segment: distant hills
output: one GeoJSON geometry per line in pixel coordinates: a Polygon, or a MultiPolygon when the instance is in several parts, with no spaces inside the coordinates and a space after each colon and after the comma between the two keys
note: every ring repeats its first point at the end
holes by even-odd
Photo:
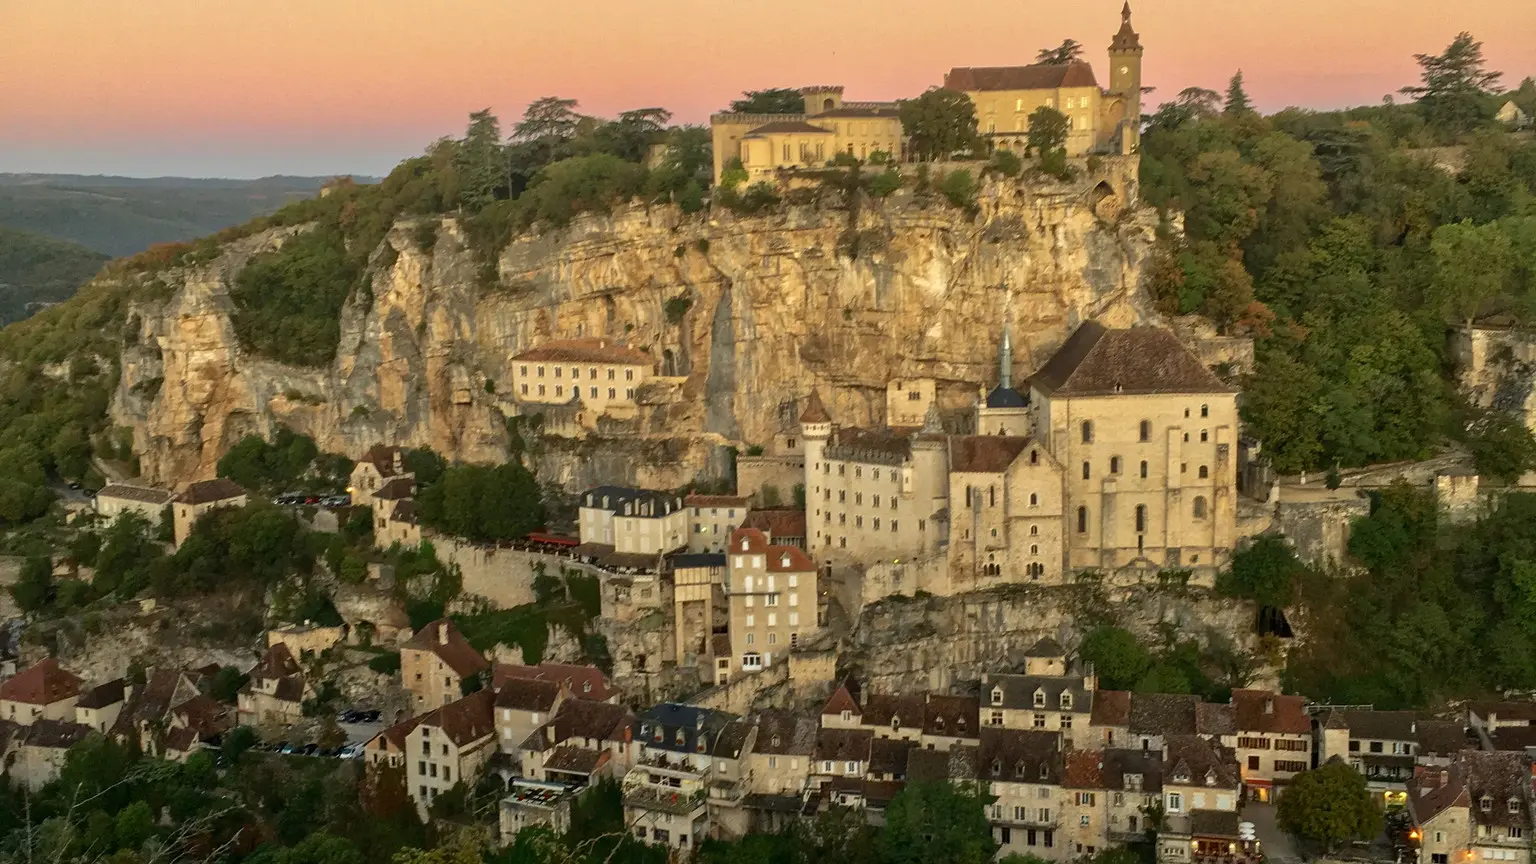
{"type": "Polygon", "coordinates": [[[96,273],[107,260],[109,256],[70,242],[0,226],[0,325],[9,324],[27,317],[43,305],[67,300],[80,285],[96,273]]]}

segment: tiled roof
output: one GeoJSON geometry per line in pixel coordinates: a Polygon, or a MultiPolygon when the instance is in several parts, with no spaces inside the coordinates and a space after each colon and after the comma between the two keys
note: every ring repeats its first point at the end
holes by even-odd
{"type": "Polygon", "coordinates": [[[1311,721],[1305,710],[1305,700],[1299,696],[1275,694],[1269,691],[1240,689],[1232,691],[1232,703],[1236,717],[1236,729],[1239,733],[1254,732],[1304,735],[1311,733],[1311,721]]]}
{"type": "Polygon", "coordinates": [[[1332,712],[1350,733],[1351,739],[1370,740],[1389,740],[1412,741],[1416,739],[1417,733],[1416,727],[1417,715],[1412,711],[1341,710],[1332,712]]]}
{"type": "Polygon", "coordinates": [[[489,663],[469,642],[450,619],[444,618],[428,624],[419,631],[402,648],[428,651],[436,655],[460,677],[468,677],[488,667],[489,663]]]}
{"type": "Polygon", "coordinates": [[[1212,736],[1226,736],[1234,734],[1237,730],[1235,710],[1233,705],[1201,702],[1196,706],[1196,730],[1198,734],[1212,736]]]}
{"type": "Polygon", "coordinates": [[[494,693],[490,690],[480,690],[424,715],[420,724],[438,728],[459,747],[463,747],[488,736],[494,735],[493,708],[494,693]]]}
{"type": "MultiPolygon", "coordinates": [[[[1529,749],[1536,748],[1536,727],[1528,726],[1512,726],[1497,728],[1489,733],[1490,742],[1493,750],[1498,751],[1523,752],[1529,749]]],[[[1470,746],[1464,733],[1460,742],[1462,748],[1470,746]]],[[[1421,722],[1420,728],[1421,732],[1426,724],[1421,722]]]]}
{"type": "Polygon", "coordinates": [[[602,702],[607,701],[613,694],[612,686],[606,675],[596,666],[568,664],[543,663],[533,666],[519,666],[507,664],[497,664],[493,671],[493,686],[498,690],[511,678],[525,678],[548,681],[565,684],[571,696],[580,699],[602,702]]]}
{"type": "Polygon", "coordinates": [[[1219,788],[1234,788],[1239,782],[1239,770],[1233,750],[1200,735],[1169,735],[1165,742],[1167,756],[1164,762],[1164,784],[1207,786],[1219,788]]]}
{"type": "Polygon", "coordinates": [[[301,668],[286,643],[279,642],[270,646],[249,674],[253,678],[281,678],[301,674],[301,668]]]}
{"type": "MultiPolygon", "coordinates": [[[[870,755],[871,742],[875,739],[872,731],[861,729],[830,729],[824,728],[819,731],[814,752],[814,759],[820,761],[857,761],[868,762],[870,755]]],[[[842,766],[836,766],[836,770],[841,774],[842,766]]]]}
{"type": "Polygon", "coordinates": [[[805,552],[797,547],[776,545],[769,545],[766,550],[766,556],[767,571],[773,573],[783,572],[796,573],[815,573],[817,569],[815,564],[805,552]]]}
{"type": "Polygon", "coordinates": [[[233,499],[248,494],[241,486],[226,478],[219,478],[208,480],[198,481],[191,484],[176,498],[176,502],[196,505],[233,499]]]}
{"type": "Polygon", "coordinates": [[[168,732],[165,741],[165,751],[176,753],[189,753],[196,749],[200,738],[197,731],[189,727],[179,727],[168,732]]]}
{"type": "Polygon", "coordinates": [[[921,746],[919,742],[909,739],[875,738],[870,743],[868,773],[879,776],[888,774],[899,780],[905,778],[908,770],[908,756],[916,748],[921,746]]]}
{"type": "Polygon", "coordinates": [[[400,447],[380,444],[376,444],[367,451],[359,462],[366,462],[373,465],[382,478],[392,477],[399,473],[404,473],[403,454],[400,447]],[[395,468],[398,459],[401,463],[402,470],[398,473],[395,468]]]}
{"type": "Polygon", "coordinates": [[[415,483],[412,477],[397,477],[390,480],[373,492],[371,497],[377,500],[401,500],[413,498],[415,492],[415,483]]]}
{"type": "Polygon", "coordinates": [[[700,508],[720,508],[745,507],[750,500],[750,496],[710,495],[695,494],[688,494],[684,499],[685,506],[700,508]]]}
{"type": "Polygon", "coordinates": [[[496,708],[545,713],[552,711],[560,694],[560,686],[557,682],[532,679],[509,678],[497,692],[496,708]]]}
{"type": "Polygon", "coordinates": [[[125,700],[126,682],[122,677],[89,688],[82,693],[76,703],[76,708],[98,709],[119,703],[125,700]]]}
{"type": "Polygon", "coordinates": [[[543,765],[545,769],[577,774],[589,775],[598,769],[610,756],[609,751],[592,749],[568,744],[556,747],[545,757],[543,765]]]}
{"type": "Polygon", "coordinates": [[[414,525],[419,523],[419,513],[414,499],[406,498],[398,503],[394,508],[389,517],[390,522],[414,525]]]}
{"type": "MultiPolygon", "coordinates": [[[[1465,726],[1460,721],[1419,720],[1417,729],[1418,753],[1425,756],[1453,756],[1461,750],[1474,745],[1465,726]]],[[[1536,727],[1509,727],[1495,731],[1494,735],[1513,729],[1517,731],[1531,730],[1536,733],[1536,727]]],[[[1496,749],[1505,749],[1496,745],[1496,749]]],[[[1535,736],[1532,743],[1536,743],[1535,736]]]]}
{"type": "Polygon", "coordinates": [[[1459,758],[1447,768],[1419,767],[1407,785],[1410,806],[1416,819],[1422,824],[1451,807],[1471,807],[1471,800],[1466,781],[1466,763],[1459,758]]]}
{"type": "Polygon", "coordinates": [[[979,701],[974,697],[961,696],[929,695],[926,699],[923,727],[924,734],[954,737],[975,738],[979,728],[979,701]]]}
{"type": "Polygon", "coordinates": [[[821,715],[839,715],[845,711],[851,712],[852,716],[858,717],[862,715],[862,710],[854,699],[846,683],[837,688],[822,708],[821,715]]]}
{"type": "Polygon", "coordinates": [[[627,706],[576,698],[563,701],[553,723],[557,741],[565,741],[571,738],[616,741],[624,741],[633,721],[631,713],[627,706]]]}
{"type": "Polygon", "coordinates": [[[981,730],[977,768],[978,778],[985,781],[1059,784],[1062,776],[1064,759],[1061,749],[1061,735],[1056,732],[985,727],[981,730]]]}
{"type": "Polygon", "coordinates": [[[1077,789],[1105,789],[1102,776],[1104,767],[1103,752],[1091,751],[1071,751],[1066,754],[1062,783],[1063,787],[1077,789]]]}
{"type": "Polygon", "coordinates": [[[670,560],[674,571],[688,569],[724,568],[726,564],[726,555],[719,553],[686,553],[671,556],[670,560]]]}
{"type": "Polygon", "coordinates": [[[1132,693],[1126,691],[1100,690],[1095,692],[1090,721],[1093,726],[1110,726],[1114,727],[1129,726],[1132,693]]]}
{"type": "Polygon", "coordinates": [[[1523,720],[1529,722],[1536,722],[1536,702],[1508,701],[1474,703],[1468,707],[1470,712],[1486,721],[1491,716],[1496,716],[1500,721],[1517,720],[1523,720]]]}
{"type": "Polygon", "coordinates": [[[912,439],[909,430],[843,428],[835,431],[825,449],[828,458],[838,460],[864,462],[872,461],[885,463],[902,461],[910,458],[912,439]]]}
{"type": "Polygon", "coordinates": [[[229,707],[203,694],[197,694],[174,708],[171,714],[182,719],[186,727],[203,737],[218,735],[232,727],[233,721],[229,707]]]}
{"type": "Polygon", "coordinates": [[[999,688],[1003,691],[1000,707],[1019,710],[1066,711],[1077,713],[1091,713],[1095,692],[1086,688],[1084,679],[1079,676],[1068,677],[1002,674],[998,675],[984,675],[981,687],[981,702],[989,706],[997,705],[992,696],[994,690],[999,688]],[[1038,706],[1034,703],[1036,691],[1043,693],[1043,703],[1038,706]],[[1062,701],[1062,694],[1069,694],[1069,701],[1065,706],[1062,701]]]}
{"type": "Polygon", "coordinates": [[[1239,838],[1239,814],[1234,811],[1204,810],[1192,810],[1190,814],[1190,831],[1192,836],[1234,839],[1239,838]]]}
{"type": "Polygon", "coordinates": [[[1024,653],[1027,658],[1065,658],[1067,651],[1054,639],[1047,636],[1037,641],[1024,653]]]}
{"type": "Polygon", "coordinates": [[[37,663],[0,684],[0,701],[9,701],[34,705],[48,705],[80,695],[82,680],[62,667],[56,658],[48,658],[37,663]]]}
{"type": "Polygon", "coordinates": [[[717,736],[712,746],[711,755],[718,758],[735,759],[741,756],[754,726],[751,722],[739,719],[735,719],[726,723],[717,736]]]}
{"type": "Polygon", "coordinates": [[[953,436],[949,437],[950,471],[957,473],[1004,473],[1031,444],[1031,439],[1025,437],[980,435],[976,436],[953,436]]]}
{"type": "Polygon", "coordinates": [[[954,67],[944,77],[944,88],[963,92],[1055,89],[1067,87],[1098,87],[1091,65],[1081,60],[1065,64],[1040,64],[1025,66],[997,67],[954,67]]]}
{"type": "Polygon", "coordinates": [[[1029,381],[1049,396],[1094,396],[1120,394],[1228,394],[1236,391],[1217,377],[1169,331],[1153,327],[1135,327],[1127,329],[1108,329],[1095,322],[1087,322],[1080,326],[1029,381]]]}
{"type": "Polygon", "coordinates": [[[617,344],[605,339],[589,338],[551,341],[514,356],[513,360],[526,361],[593,363],[620,365],[641,365],[648,366],[652,364],[650,356],[637,349],[617,344]]]}
{"type": "Polygon", "coordinates": [[[740,527],[732,531],[727,546],[727,553],[764,553],[769,545],[766,536],[760,531],[754,528],[740,527]]]}
{"type": "Polygon", "coordinates": [[[800,134],[835,134],[830,130],[822,128],[803,121],[775,121],[758,127],[747,132],[744,137],[750,137],[762,135],[795,133],[800,134]]]}
{"type": "Polygon", "coordinates": [[[921,749],[911,751],[908,756],[907,777],[908,781],[935,782],[956,780],[973,781],[977,778],[977,763],[980,748],[976,745],[957,745],[951,747],[948,751],[921,749]]]}
{"type": "Polygon", "coordinates": [[[652,517],[661,517],[675,512],[683,506],[682,501],[678,496],[668,492],[616,486],[598,486],[583,493],[580,507],[608,510],[616,515],[652,517]],[[630,505],[626,513],[626,505],[630,505]]]}
{"type": "Polygon", "coordinates": [[[1158,793],[1162,790],[1163,772],[1161,751],[1149,751],[1126,749],[1108,749],[1103,752],[1103,764],[1101,775],[1105,789],[1125,791],[1141,791],[1149,793],[1158,793]],[[1128,777],[1141,776],[1139,787],[1129,782],[1128,777]]]}
{"type": "Polygon", "coordinates": [[[767,535],[770,541],[806,537],[806,518],[804,509],[771,509],[767,510],[751,510],[743,521],[742,526],[757,529],[767,535]]]}
{"type": "Polygon", "coordinates": [[[85,739],[93,730],[88,726],[72,722],[49,719],[38,719],[23,732],[25,746],[43,748],[66,749],[85,739]]]}
{"type": "Polygon", "coordinates": [[[1531,773],[1525,753],[1467,751],[1459,757],[1466,765],[1467,785],[1474,824],[1480,825],[1512,827],[1528,830],[1531,826],[1530,809],[1531,773]]]}
{"type": "Polygon", "coordinates": [[[1198,731],[1197,720],[1198,706],[1201,701],[1199,696],[1180,694],[1134,693],[1131,698],[1128,728],[1133,733],[1163,735],[1192,735],[1198,731]]]}
{"type": "Polygon", "coordinates": [[[921,729],[925,718],[926,708],[923,696],[906,696],[883,694],[866,694],[863,715],[863,724],[883,729],[898,723],[901,728],[921,729]]]}
{"type": "Polygon", "coordinates": [[[807,398],[805,407],[800,415],[799,420],[801,424],[828,423],[831,419],[825,406],[821,399],[817,390],[813,389],[807,398]]]}
{"type": "Polygon", "coordinates": [[[771,709],[760,712],[756,717],[758,732],[753,752],[772,755],[798,755],[809,756],[814,750],[818,729],[818,721],[816,717],[781,709],[771,709]]]}
{"type": "Polygon", "coordinates": [[[123,484],[110,484],[100,489],[96,496],[98,500],[109,498],[133,501],[161,506],[169,503],[176,497],[174,493],[166,490],[123,484]]]}
{"type": "Polygon", "coordinates": [[[374,741],[385,741],[398,750],[403,750],[408,736],[421,722],[425,718],[422,716],[408,718],[381,731],[370,743],[374,741]]]}

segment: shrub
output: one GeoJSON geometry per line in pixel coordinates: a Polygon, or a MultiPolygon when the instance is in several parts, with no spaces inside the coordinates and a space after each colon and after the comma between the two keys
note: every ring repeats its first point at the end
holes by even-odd
{"type": "Polygon", "coordinates": [[[436,245],[440,224],[436,217],[424,218],[416,224],[414,238],[418,246],[423,252],[430,253],[436,245]]]}
{"type": "Polygon", "coordinates": [[[532,216],[556,226],[565,226],[578,214],[591,211],[608,212],[614,205],[628,200],[640,192],[645,180],[645,167],[602,153],[563,160],[546,166],[535,176],[524,196],[530,203],[532,216]]]}
{"type": "Polygon", "coordinates": [[[871,196],[880,199],[886,198],[900,188],[904,182],[900,172],[893,168],[889,168],[881,173],[869,175],[865,185],[867,190],[871,196]]]}
{"type": "Polygon", "coordinates": [[[401,666],[401,658],[399,652],[389,652],[374,657],[368,661],[368,668],[377,673],[388,676],[392,676],[399,673],[401,666]]]}
{"type": "Polygon", "coordinates": [[[243,347],[267,358],[302,366],[322,366],[332,361],[339,338],[339,314],[361,271],[348,255],[345,238],[339,230],[322,227],[291,238],[277,251],[255,256],[238,274],[229,294],[234,305],[232,325],[243,347]]]}
{"type": "Polygon", "coordinates": [[[1018,155],[1009,149],[1000,149],[995,151],[988,167],[1007,178],[1017,177],[1021,172],[1023,167],[1022,161],[1018,155]]]}
{"type": "Polygon", "coordinates": [[[718,196],[719,202],[738,215],[755,215],[776,207],[781,202],[775,185],[765,181],[760,181],[751,185],[743,192],[739,194],[733,189],[723,189],[718,196]]]}
{"type": "Polygon", "coordinates": [[[720,179],[719,188],[723,190],[733,190],[747,181],[749,176],[739,158],[733,158],[726,163],[720,179]]]}
{"type": "Polygon", "coordinates": [[[940,190],[948,201],[955,207],[969,210],[976,206],[977,187],[973,176],[968,170],[960,169],[951,172],[945,176],[940,183],[940,190]]]}
{"type": "Polygon", "coordinates": [[[665,316],[669,324],[676,325],[680,324],[691,307],[693,300],[691,296],[684,294],[668,299],[664,305],[665,316]]]}

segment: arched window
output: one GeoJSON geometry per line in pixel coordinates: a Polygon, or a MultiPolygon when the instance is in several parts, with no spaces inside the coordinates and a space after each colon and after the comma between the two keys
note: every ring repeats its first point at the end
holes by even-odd
{"type": "Polygon", "coordinates": [[[1200,408],[1200,417],[1209,417],[1209,410],[1208,405],[1202,404],[1200,408]]]}
{"type": "Polygon", "coordinates": [[[1140,477],[1145,480],[1148,476],[1149,463],[1145,460],[1140,461],[1140,477]]]}
{"type": "Polygon", "coordinates": [[[1030,556],[1038,556],[1039,552],[1039,545],[1030,545],[1030,556]]]}
{"type": "Polygon", "coordinates": [[[1079,506],[1077,513],[1077,529],[1078,533],[1086,533],[1088,524],[1088,511],[1086,506],[1079,506]]]}
{"type": "Polygon", "coordinates": [[[1147,510],[1146,505],[1137,505],[1135,511],[1135,530],[1138,532],[1144,532],[1146,529],[1146,522],[1147,510]]]}
{"type": "Polygon", "coordinates": [[[995,486],[989,486],[988,495],[988,507],[996,507],[995,496],[995,486]]]}
{"type": "Polygon", "coordinates": [[[1038,505],[1038,493],[1031,493],[1029,497],[1029,506],[1033,507],[1038,505]]]}
{"type": "Polygon", "coordinates": [[[1110,462],[1110,473],[1116,475],[1120,473],[1121,467],[1121,460],[1119,456],[1112,456],[1110,462]]]}
{"type": "Polygon", "coordinates": [[[1030,465],[1037,465],[1039,460],[1037,451],[1032,450],[1030,454],[1030,465]]]}
{"type": "Polygon", "coordinates": [[[1139,428],[1139,440],[1142,442],[1151,442],[1152,425],[1150,420],[1141,420],[1139,428]]]}
{"type": "Polygon", "coordinates": [[[1208,441],[1208,430],[1202,429],[1200,433],[1200,441],[1203,443],[1208,441]]]}
{"type": "Polygon", "coordinates": [[[1208,478],[1209,474],[1208,466],[1202,465],[1198,467],[1198,477],[1202,479],[1208,478]]]}
{"type": "Polygon", "coordinates": [[[1193,516],[1197,519],[1205,519],[1207,516],[1207,500],[1202,496],[1198,496],[1193,499],[1193,516]]]}
{"type": "Polygon", "coordinates": [[[1082,478],[1085,480],[1090,479],[1091,473],[1090,463],[1087,461],[1082,462],[1082,478]]]}
{"type": "Polygon", "coordinates": [[[1039,525],[1030,525],[1030,536],[1038,536],[1039,530],[1039,525]]]}
{"type": "Polygon", "coordinates": [[[1081,424],[1081,437],[1083,443],[1092,443],[1093,439],[1093,429],[1091,421],[1083,421],[1081,424]]]}

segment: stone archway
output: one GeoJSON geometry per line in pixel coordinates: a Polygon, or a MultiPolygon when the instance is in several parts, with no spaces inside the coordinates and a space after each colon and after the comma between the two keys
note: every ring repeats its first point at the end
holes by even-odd
{"type": "Polygon", "coordinates": [[[1089,200],[1090,206],[1096,217],[1105,222],[1113,223],[1118,218],[1123,208],[1123,204],[1120,197],[1107,181],[1101,181],[1089,192],[1089,200]]]}

